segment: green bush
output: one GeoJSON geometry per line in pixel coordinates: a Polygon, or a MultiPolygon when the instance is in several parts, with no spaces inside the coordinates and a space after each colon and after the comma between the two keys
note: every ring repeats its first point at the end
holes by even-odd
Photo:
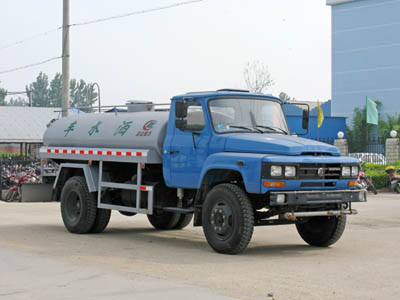
{"type": "Polygon", "coordinates": [[[10,158],[18,157],[21,155],[18,153],[14,153],[0,152],[0,159],[4,159],[2,160],[10,158]]]}
{"type": "Polygon", "coordinates": [[[383,165],[368,163],[363,166],[364,169],[367,177],[371,178],[372,182],[377,189],[382,189],[389,188],[390,186],[390,182],[388,174],[385,172],[385,168],[389,166],[394,166],[396,169],[400,167],[400,161],[392,164],[383,165]]]}

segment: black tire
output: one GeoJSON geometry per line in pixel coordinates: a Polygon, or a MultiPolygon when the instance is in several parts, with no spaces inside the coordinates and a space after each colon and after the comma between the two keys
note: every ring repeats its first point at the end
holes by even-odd
{"type": "Polygon", "coordinates": [[[395,188],[396,193],[400,194],[400,184],[398,183],[395,188]]]}
{"type": "Polygon", "coordinates": [[[125,216],[131,217],[132,216],[136,215],[136,213],[129,212],[123,211],[119,211],[119,213],[125,216]]]}
{"type": "Polygon", "coordinates": [[[95,194],[89,192],[85,179],[80,176],[75,176],[68,179],[62,190],[61,197],[61,213],[64,224],[68,231],[72,233],[82,234],[90,232],[94,225],[95,224],[97,209],[95,194]]]}
{"type": "Polygon", "coordinates": [[[233,184],[221,184],[214,187],[207,195],[202,208],[202,217],[203,231],[210,246],[217,252],[227,254],[237,254],[245,250],[252,237],[254,224],[254,216],[252,206],[245,192],[240,188],[233,184]]]}
{"type": "Polygon", "coordinates": [[[111,215],[111,210],[107,209],[99,209],[98,207],[95,220],[93,225],[91,229],[90,228],[90,233],[99,233],[103,232],[106,228],[109,222],[111,215]]]}
{"type": "MultiPolygon", "coordinates": [[[[95,221],[92,227],[89,232],[94,234],[103,232],[106,228],[109,222],[111,215],[112,210],[107,209],[103,209],[97,208],[95,221]]],[[[107,197],[109,196],[107,192],[107,191],[101,195],[103,196],[101,197],[107,197]]],[[[94,193],[96,199],[97,199],[98,193],[94,193]]]]}
{"type": "Polygon", "coordinates": [[[8,202],[12,202],[11,201],[14,191],[8,191],[5,196],[4,201],[8,202]]]}
{"type": "Polygon", "coordinates": [[[177,223],[173,228],[174,229],[182,229],[188,226],[192,220],[193,218],[193,213],[189,214],[181,214],[181,215],[177,223]]]}
{"type": "Polygon", "coordinates": [[[344,231],[346,223],[346,215],[336,217],[311,217],[307,222],[303,223],[295,224],[298,232],[304,241],[313,246],[323,247],[327,247],[337,242],[342,235],[344,231]]]}
{"type": "Polygon", "coordinates": [[[13,194],[12,195],[11,201],[14,202],[18,202],[16,201],[20,202],[22,201],[22,197],[18,190],[14,190],[13,194]]]}
{"type": "Polygon", "coordinates": [[[369,186],[370,190],[376,195],[378,193],[375,187],[372,182],[371,182],[369,186]]]}
{"type": "Polygon", "coordinates": [[[180,213],[175,213],[169,212],[159,211],[155,210],[152,215],[147,215],[147,218],[154,228],[161,230],[167,230],[174,229],[174,228],[178,223],[180,219],[180,213]]]}

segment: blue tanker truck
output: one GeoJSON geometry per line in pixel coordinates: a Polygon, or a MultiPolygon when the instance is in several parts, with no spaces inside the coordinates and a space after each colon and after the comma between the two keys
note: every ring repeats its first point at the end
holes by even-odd
{"type": "MultiPolygon", "coordinates": [[[[108,224],[112,209],[131,217],[139,213],[146,214],[151,224],[158,230],[175,230],[184,228],[193,220],[194,226],[202,226],[209,245],[217,252],[229,254],[241,253],[248,246],[255,226],[284,225],[291,224],[295,225],[302,239],[310,245],[326,247],[336,242],[345,230],[346,216],[358,212],[352,208],[352,202],[366,202],[366,191],[357,189],[355,185],[359,170],[359,163],[357,159],[341,156],[337,148],[331,145],[299,137],[289,130],[282,107],[286,102],[268,95],[251,93],[246,91],[225,89],[216,91],[189,93],[173,97],[170,104],[170,109],[156,110],[153,105],[139,104],[133,112],[92,113],[72,116],[60,119],[50,124],[44,135],[44,145],[40,150],[42,160],[51,160],[58,164],[58,172],[53,181],[53,198],[60,202],[63,222],[69,232],[79,234],[103,232],[108,224]]],[[[308,108],[303,111],[303,130],[308,131],[308,108]]]]}

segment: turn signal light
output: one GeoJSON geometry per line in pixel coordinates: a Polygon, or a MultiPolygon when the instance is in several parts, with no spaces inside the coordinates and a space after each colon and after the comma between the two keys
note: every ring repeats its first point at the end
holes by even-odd
{"type": "Polygon", "coordinates": [[[358,181],[349,181],[348,184],[349,187],[355,187],[357,182],[358,181]]]}
{"type": "Polygon", "coordinates": [[[273,188],[281,188],[285,187],[285,182],[283,181],[264,181],[263,184],[264,187],[273,188]]]}

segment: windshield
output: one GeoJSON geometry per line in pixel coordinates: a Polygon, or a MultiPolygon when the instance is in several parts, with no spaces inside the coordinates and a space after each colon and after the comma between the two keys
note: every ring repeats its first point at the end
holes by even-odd
{"type": "Polygon", "coordinates": [[[226,98],[222,99],[214,99],[209,102],[209,107],[214,130],[219,133],[240,132],[261,132],[288,134],[289,132],[287,124],[280,103],[272,100],[262,99],[251,99],[226,98]]]}

